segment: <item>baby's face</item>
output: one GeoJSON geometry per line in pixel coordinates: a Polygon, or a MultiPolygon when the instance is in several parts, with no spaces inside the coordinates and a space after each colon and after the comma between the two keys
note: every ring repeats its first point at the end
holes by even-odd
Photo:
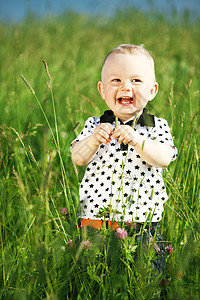
{"type": "Polygon", "coordinates": [[[151,60],[144,54],[139,53],[135,55],[118,53],[112,53],[107,59],[103,68],[102,73],[102,80],[98,84],[98,89],[102,97],[105,101],[108,107],[114,112],[115,116],[119,117],[122,121],[126,121],[135,115],[141,112],[148,102],[152,100],[155,96],[158,89],[158,85],[155,81],[155,76],[153,66],[151,60]]]}

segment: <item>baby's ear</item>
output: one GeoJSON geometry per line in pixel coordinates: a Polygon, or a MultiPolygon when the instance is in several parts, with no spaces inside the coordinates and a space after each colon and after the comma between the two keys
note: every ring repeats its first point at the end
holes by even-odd
{"type": "Polygon", "coordinates": [[[155,82],[152,88],[151,87],[150,94],[149,101],[152,101],[156,95],[158,91],[158,85],[159,87],[158,82],[155,82]]]}
{"type": "Polygon", "coordinates": [[[105,101],[105,97],[103,85],[102,81],[99,81],[97,85],[98,90],[103,100],[104,99],[105,101]]]}

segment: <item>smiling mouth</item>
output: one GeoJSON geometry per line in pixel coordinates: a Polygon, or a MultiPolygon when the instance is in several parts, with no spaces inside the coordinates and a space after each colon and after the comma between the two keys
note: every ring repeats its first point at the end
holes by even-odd
{"type": "Polygon", "coordinates": [[[128,104],[132,104],[134,102],[134,98],[132,97],[121,97],[116,100],[121,104],[125,104],[124,105],[128,104]]]}

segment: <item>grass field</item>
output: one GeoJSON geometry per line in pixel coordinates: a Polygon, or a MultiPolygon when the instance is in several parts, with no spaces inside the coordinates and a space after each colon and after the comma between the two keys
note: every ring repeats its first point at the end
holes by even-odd
{"type": "Polygon", "coordinates": [[[37,20],[31,17],[21,23],[13,25],[0,24],[0,112],[0,246],[0,299],[155,299],[159,279],[153,273],[150,262],[153,254],[151,247],[138,265],[134,262],[133,255],[136,247],[127,240],[116,243],[109,232],[105,232],[106,238],[103,251],[99,250],[97,243],[91,239],[91,249],[85,249],[81,244],[82,239],[77,228],[76,211],[79,204],[78,185],[84,173],[84,167],[75,168],[72,163],[70,153],[70,143],[80,131],[89,116],[100,116],[106,107],[98,94],[96,86],[99,79],[101,66],[106,53],[114,47],[122,43],[144,44],[146,48],[152,52],[156,66],[156,74],[160,89],[158,94],[148,107],[150,113],[166,118],[171,126],[175,144],[179,151],[178,158],[163,172],[169,196],[161,224],[162,233],[166,240],[166,244],[174,250],[167,256],[170,284],[168,288],[168,299],[200,299],[200,235],[199,158],[200,133],[199,122],[199,80],[200,70],[199,47],[200,22],[191,23],[187,16],[178,21],[168,22],[160,15],[148,15],[133,10],[118,14],[110,19],[98,18],[70,13],[57,18],[37,20]],[[47,62],[49,70],[49,77],[46,70],[41,58],[47,62]],[[69,213],[65,216],[60,210],[67,207],[69,213]],[[74,130],[74,126],[79,122],[80,126],[74,130]]]}

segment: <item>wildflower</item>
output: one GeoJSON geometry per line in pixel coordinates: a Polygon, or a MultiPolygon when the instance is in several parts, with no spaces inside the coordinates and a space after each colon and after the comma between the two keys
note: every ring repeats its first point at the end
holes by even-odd
{"type": "MultiPolygon", "coordinates": [[[[161,250],[157,243],[154,243],[154,249],[156,252],[160,252],[161,250]]],[[[152,236],[150,239],[151,246],[152,244],[154,239],[152,236]]]]}
{"type": "Polygon", "coordinates": [[[62,207],[61,212],[64,216],[67,216],[68,212],[68,209],[67,208],[63,208],[62,207]]]}
{"type": "Polygon", "coordinates": [[[124,228],[120,229],[122,228],[117,228],[116,233],[117,238],[125,239],[125,237],[127,236],[127,232],[124,228]]]}
{"type": "Polygon", "coordinates": [[[83,240],[81,243],[81,244],[83,248],[83,249],[87,250],[90,249],[91,245],[92,244],[88,241],[90,240],[83,240]]]}
{"type": "Polygon", "coordinates": [[[131,220],[127,220],[126,222],[126,226],[131,229],[132,227],[135,228],[136,227],[136,223],[133,223],[131,220]]]}
{"type": "Polygon", "coordinates": [[[171,245],[167,246],[166,245],[165,250],[167,254],[172,254],[173,250],[173,247],[172,249],[171,245]]]}
{"type": "Polygon", "coordinates": [[[128,228],[132,228],[133,223],[132,222],[131,220],[128,220],[127,219],[126,224],[128,228]]]}
{"type": "Polygon", "coordinates": [[[154,243],[154,249],[157,251],[155,252],[160,252],[161,250],[157,243],[154,243]]]}
{"type": "Polygon", "coordinates": [[[67,240],[67,248],[70,249],[74,248],[74,245],[73,240],[69,240],[68,242],[67,240]]]}

